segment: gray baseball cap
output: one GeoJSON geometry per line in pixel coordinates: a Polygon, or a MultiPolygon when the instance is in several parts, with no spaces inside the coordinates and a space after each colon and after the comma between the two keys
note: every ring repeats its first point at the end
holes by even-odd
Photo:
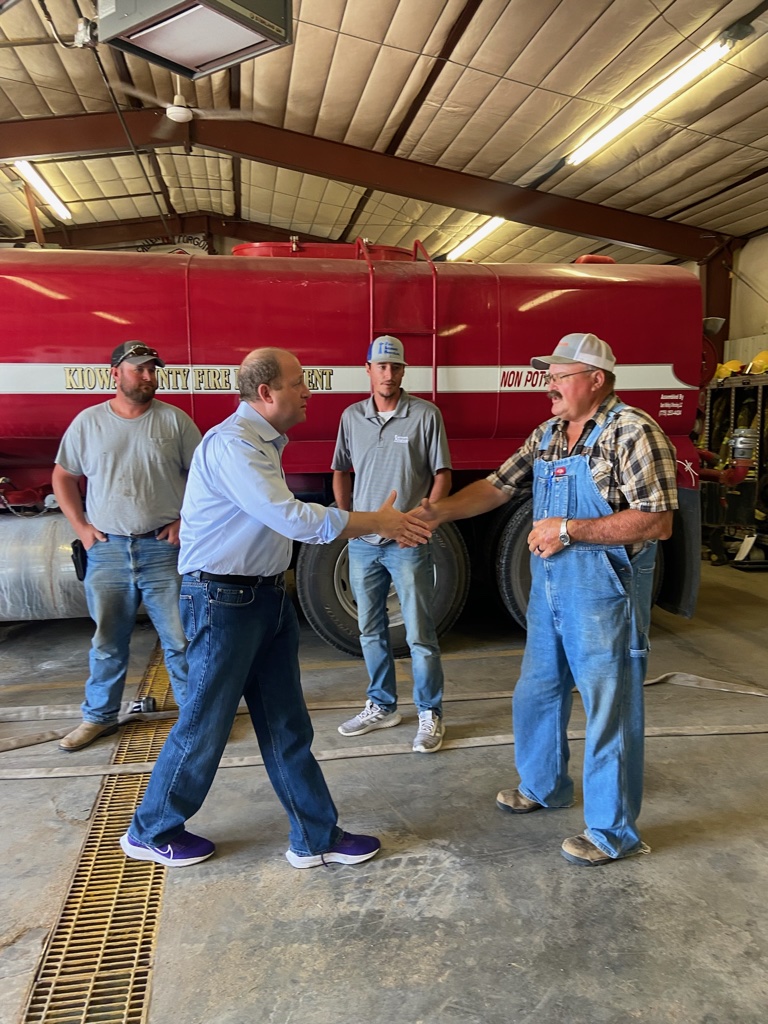
{"type": "Polygon", "coordinates": [[[160,357],[156,350],[142,342],[136,341],[129,341],[123,343],[115,348],[111,357],[111,366],[116,367],[124,362],[137,366],[150,361],[154,362],[156,366],[165,367],[165,363],[160,357]]]}
{"type": "Polygon", "coordinates": [[[582,363],[612,372],[616,364],[616,359],[609,345],[592,333],[572,333],[561,338],[552,354],[532,358],[530,362],[532,367],[541,370],[547,370],[552,364],[563,365],[578,363],[582,363]]]}

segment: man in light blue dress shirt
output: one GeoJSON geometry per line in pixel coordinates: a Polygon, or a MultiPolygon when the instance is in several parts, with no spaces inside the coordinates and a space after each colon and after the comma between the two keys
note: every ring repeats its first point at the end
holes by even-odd
{"type": "Polygon", "coordinates": [[[285,349],[265,348],[250,352],[239,369],[238,386],[242,402],[234,414],[206,434],[193,459],[181,514],[179,571],[184,573],[179,607],[188,645],[188,697],[155,765],[145,795],[120,845],[128,857],[173,866],[193,865],[213,855],[215,844],[184,829],[186,820],[199,810],[214,779],[241,697],[245,698],[271,784],[290,821],[288,860],[297,869],[329,863],[357,864],[374,856],[380,847],[378,838],[342,832],[331,795],[311,750],[313,731],[302,693],[298,656],[299,629],[295,611],[285,592],[283,574],[291,562],[292,542],[319,543],[376,533],[410,547],[427,541],[431,533],[418,518],[394,509],[395,492],[377,512],[351,512],[298,501],[282,476],[281,453],[288,441],[285,432],[305,419],[309,392],[299,360],[285,349]]]}

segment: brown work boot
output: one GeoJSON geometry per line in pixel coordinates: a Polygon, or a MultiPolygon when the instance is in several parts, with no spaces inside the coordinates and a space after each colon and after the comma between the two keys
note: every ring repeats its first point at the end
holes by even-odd
{"type": "Polygon", "coordinates": [[[529,813],[543,808],[543,805],[524,796],[517,788],[513,790],[505,790],[498,792],[496,800],[497,806],[501,809],[512,813],[519,814],[529,813]]]}
{"type": "Polygon", "coordinates": [[[62,739],[59,744],[59,749],[66,752],[74,752],[85,748],[99,738],[116,733],[118,726],[117,722],[102,724],[83,721],[80,725],[62,739]]]}
{"type": "Polygon", "coordinates": [[[582,866],[599,866],[608,863],[613,859],[593,844],[586,835],[582,834],[564,840],[561,847],[562,856],[570,862],[582,866]]]}
{"type": "Polygon", "coordinates": [[[609,856],[596,846],[584,833],[564,840],[561,847],[561,855],[571,863],[581,866],[602,866],[615,860],[640,854],[647,854],[651,852],[650,847],[641,842],[638,847],[615,858],[609,856]]]}

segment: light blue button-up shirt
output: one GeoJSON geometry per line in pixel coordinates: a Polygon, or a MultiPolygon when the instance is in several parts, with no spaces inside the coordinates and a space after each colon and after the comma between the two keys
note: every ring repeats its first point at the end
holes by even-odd
{"type": "Polygon", "coordinates": [[[181,514],[179,572],[184,573],[200,570],[218,574],[253,575],[273,575],[288,569],[294,540],[310,544],[327,543],[335,539],[348,524],[349,512],[299,501],[288,488],[282,472],[281,454],[289,438],[278,432],[248,403],[242,401],[235,413],[207,432],[192,459],[181,514]]]}

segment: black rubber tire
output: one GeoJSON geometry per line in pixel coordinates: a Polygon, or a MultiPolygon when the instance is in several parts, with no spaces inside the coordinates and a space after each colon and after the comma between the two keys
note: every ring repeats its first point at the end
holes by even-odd
{"type": "MultiPolygon", "coordinates": [[[[531,583],[530,556],[527,541],[532,525],[532,500],[529,499],[515,509],[499,538],[496,559],[496,575],[499,594],[509,614],[521,627],[526,628],[526,615],[531,583]]],[[[654,574],[652,601],[654,605],[663,584],[664,567],[664,554],[662,545],[658,543],[654,574]]]]}
{"type": "MultiPolygon", "coordinates": [[[[348,575],[347,541],[339,540],[327,545],[302,545],[297,556],[295,570],[297,594],[302,611],[315,632],[329,644],[350,655],[361,657],[356,610],[348,575]]],[[[451,523],[442,525],[433,535],[432,546],[435,569],[434,612],[438,637],[448,631],[456,621],[465,604],[469,588],[470,574],[469,556],[463,538],[456,527],[451,523]]],[[[395,657],[405,657],[409,654],[397,596],[392,588],[388,603],[391,642],[395,657]]]]}
{"type": "Polygon", "coordinates": [[[500,592],[497,574],[498,555],[501,538],[510,521],[520,507],[525,504],[528,498],[515,496],[510,501],[496,509],[477,518],[478,527],[477,566],[473,563],[472,585],[483,594],[483,600],[487,601],[503,615],[509,614],[509,609],[500,592]]]}
{"type": "Polygon", "coordinates": [[[527,607],[531,583],[530,558],[527,541],[532,525],[532,499],[528,499],[514,509],[500,535],[497,546],[495,561],[496,565],[496,581],[500,597],[508,613],[521,627],[525,628],[527,607]]]}

